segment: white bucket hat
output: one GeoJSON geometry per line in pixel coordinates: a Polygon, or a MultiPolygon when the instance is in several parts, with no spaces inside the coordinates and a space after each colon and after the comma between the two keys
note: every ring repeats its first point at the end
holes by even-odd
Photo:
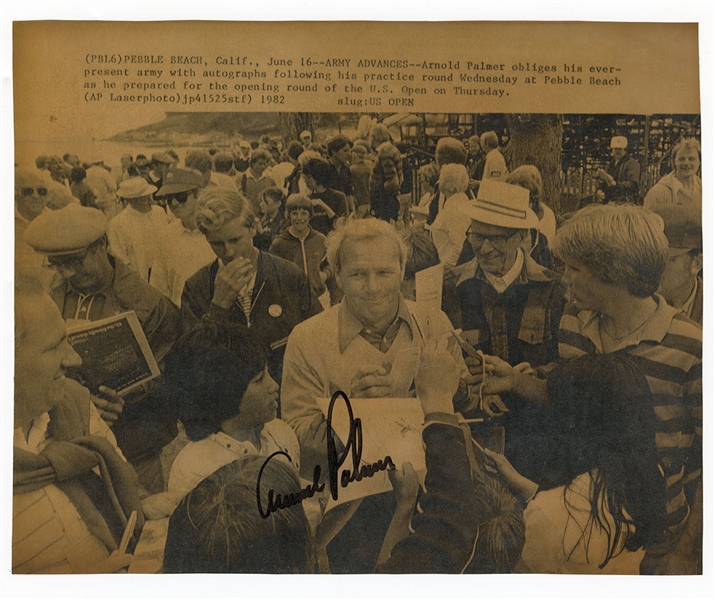
{"type": "Polygon", "coordinates": [[[122,198],[129,199],[141,198],[142,197],[149,196],[158,190],[156,187],[151,185],[144,179],[140,177],[132,177],[121,182],[117,191],[117,195],[122,198]]]}
{"type": "Polygon", "coordinates": [[[522,187],[490,179],[486,179],[481,182],[476,200],[463,208],[463,213],[472,219],[485,224],[515,229],[526,229],[537,228],[539,224],[539,219],[529,206],[529,191],[522,187]]]}

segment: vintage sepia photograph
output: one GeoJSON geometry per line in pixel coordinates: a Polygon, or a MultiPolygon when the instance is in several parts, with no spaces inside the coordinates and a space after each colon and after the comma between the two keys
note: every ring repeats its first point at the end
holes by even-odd
{"type": "Polygon", "coordinates": [[[9,571],[14,575],[150,575],[153,586],[168,574],[357,575],[361,574],[711,576],[704,561],[703,384],[704,257],[702,144],[697,23],[395,23],[384,43],[367,41],[387,33],[387,23],[14,22],[13,26],[14,142],[10,175],[14,190],[14,370],[12,480],[9,571]],[[480,45],[444,43],[471,30],[480,33],[480,45]],[[628,38],[626,53],[603,51],[603,41],[628,38]],[[37,81],[44,81],[56,96],[37,96],[37,81]],[[511,37],[524,45],[493,45],[511,37]]]}

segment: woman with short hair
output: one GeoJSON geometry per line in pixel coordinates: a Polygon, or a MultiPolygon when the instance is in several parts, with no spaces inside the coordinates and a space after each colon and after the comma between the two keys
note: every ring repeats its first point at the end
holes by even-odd
{"type": "Polygon", "coordinates": [[[469,177],[465,166],[461,164],[446,164],[441,168],[438,182],[440,191],[445,199],[431,227],[432,240],[446,269],[451,269],[456,266],[466,238],[466,232],[471,223],[470,217],[465,214],[464,209],[469,207],[469,199],[466,193],[469,183],[469,177]]]}
{"type": "Polygon", "coordinates": [[[699,174],[701,163],[701,147],[699,141],[693,138],[685,138],[673,147],[672,153],[673,171],[660,179],[647,193],[644,200],[644,207],[651,209],[655,206],[665,204],[682,204],[700,210],[702,206],[702,182],[699,174]]]}

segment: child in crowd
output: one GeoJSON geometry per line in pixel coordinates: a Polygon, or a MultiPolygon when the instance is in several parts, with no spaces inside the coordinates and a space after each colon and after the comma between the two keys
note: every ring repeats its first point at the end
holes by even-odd
{"type": "Polygon", "coordinates": [[[169,514],[182,498],[200,482],[219,468],[240,458],[256,455],[266,457],[277,451],[286,452],[296,473],[300,462],[299,444],[293,430],[276,416],[279,405],[278,385],[267,371],[267,349],[251,332],[240,326],[216,321],[207,316],[181,338],[167,360],[165,374],[166,380],[179,405],[179,416],[189,441],[176,457],[170,471],[168,490],[160,499],[165,514],[169,514]]]}
{"type": "Polygon", "coordinates": [[[330,306],[330,300],[326,290],[326,281],[329,275],[320,268],[326,252],[326,237],[321,233],[313,229],[309,224],[313,213],[313,205],[310,199],[301,194],[292,194],[286,201],[286,212],[290,225],[281,233],[277,235],[270,248],[270,252],[299,266],[306,274],[316,295],[325,309],[330,306]]]}

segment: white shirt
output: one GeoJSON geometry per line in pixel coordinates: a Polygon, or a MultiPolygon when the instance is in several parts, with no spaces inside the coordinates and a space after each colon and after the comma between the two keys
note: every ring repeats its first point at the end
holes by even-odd
{"type": "Polygon", "coordinates": [[[185,228],[181,221],[177,219],[165,226],[159,233],[156,252],[149,282],[154,287],[180,307],[182,293],[186,281],[200,269],[214,260],[215,255],[204,235],[197,229],[191,232],[185,228]]]}
{"type": "Polygon", "coordinates": [[[517,249],[517,256],[513,265],[503,276],[497,276],[486,272],[484,273],[487,280],[499,294],[503,293],[518,277],[522,270],[524,263],[524,257],[522,249],[517,249]]]}
{"type": "Polygon", "coordinates": [[[466,236],[466,232],[470,225],[472,219],[465,215],[462,209],[469,206],[469,199],[463,192],[449,197],[441,208],[431,227],[432,239],[440,257],[440,261],[448,268],[453,268],[456,264],[462,250],[466,236]]]}
{"type": "Polygon", "coordinates": [[[293,465],[298,473],[300,462],[300,448],[295,434],[289,425],[278,418],[263,425],[260,435],[260,448],[256,448],[250,441],[238,441],[223,432],[213,434],[202,440],[188,443],[176,457],[171,469],[168,485],[168,493],[175,506],[204,479],[220,468],[240,458],[253,455],[266,457],[279,450],[286,452],[291,458],[293,465]]]}
{"type": "Polygon", "coordinates": [[[166,212],[158,206],[152,206],[148,213],[142,213],[128,206],[109,222],[108,230],[109,250],[112,255],[126,263],[138,274],[143,281],[148,282],[149,278],[149,272],[153,265],[154,259],[157,253],[159,233],[169,222],[166,212]]]}
{"type": "Polygon", "coordinates": [[[504,158],[499,149],[494,149],[486,155],[484,172],[483,173],[483,179],[491,179],[489,178],[499,179],[503,178],[508,172],[504,158]]]}
{"type": "MultiPolygon", "coordinates": [[[[16,573],[87,573],[109,554],[105,547],[89,530],[72,502],[55,484],[49,484],[37,490],[13,495],[12,569],[16,573]]],[[[15,448],[38,455],[49,442],[47,431],[50,420],[49,414],[45,413],[34,419],[26,439],[21,427],[14,430],[13,444],[15,448]]],[[[101,418],[95,406],[90,404],[89,434],[105,438],[110,442],[120,456],[125,460],[110,429],[101,418]]],[[[99,470],[95,466],[95,471],[99,476],[99,470]]]]}

